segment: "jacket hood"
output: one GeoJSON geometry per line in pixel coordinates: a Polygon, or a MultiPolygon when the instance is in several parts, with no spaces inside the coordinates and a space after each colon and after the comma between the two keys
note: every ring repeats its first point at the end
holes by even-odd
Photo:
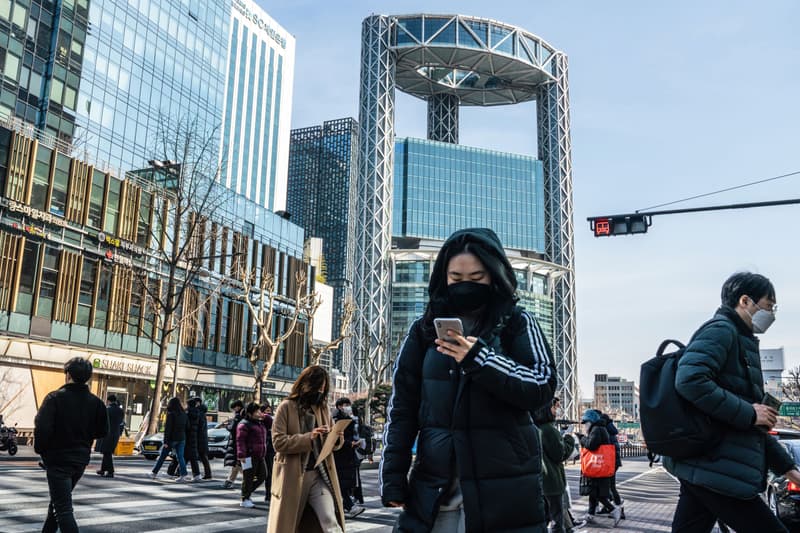
{"type": "Polygon", "coordinates": [[[488,228],[465,228],[457,231],[450,235],[443,245],[436,259],[430,279],[428,292],[431,297],[437,288],[446,283],[446,275],[447,263],[451,257],[448,252],[450,248],[457,244],[472,242],[483,245],[502,262],[503,266],[507,272],[508,276],[516,289],[516,279],[511,265],[505,254],[501,241],[494,231],[488,228]]]}

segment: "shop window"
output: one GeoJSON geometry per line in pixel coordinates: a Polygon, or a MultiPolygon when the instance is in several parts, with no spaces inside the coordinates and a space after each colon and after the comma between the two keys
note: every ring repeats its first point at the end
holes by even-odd
{"type": "Polygon", "coordinates": [[[103,230],[108,234],[116,235],[117,229],[117,223],[119,215],[120,205],[121,181],[111,176],[110,175],[107,184],[107,198],[103,230]]]}
{"type": "Polygon", "coordinates": [[[87,221],[87,225],[98,230],[102,229],[103,215],[103,201],[105,196],[106,180],[106,174],[95,169],[92,173],[92,177],[91,190],[89,196],[89,205],[87,221]]]}
{"type": "Polygon", "coordinates": [[[75,323],[84,326],[89,326],[91,322],[91,313],[94,297],[97,279],[97,274],[99,267],[98,260],[84,257],[81,275],[77,308],[76,312],[75,323]]]}
{"type": "Polygon", "coordinates": [[[48,201],[50,177],[52,166],[52,160],[53,151],[40,145],[37,150],[30,201],[31,207],[43,211],[49,211],[48,201]]]}
{"type": "Polygon", "coordinates": [[[70,158],[60,153],[56,152],[55,161],[51,191],[50,208],[50,212],[62,218],[65,214],[70,167],[70,158]]]}
{"type": "Polygon", "coordinates": [[[45,246],[39,285],[39,293],[36,305],[36,316],[49,319],[52,317],[53,306],[58,278],[58,261],[60,253],[58,249],[51,246],[45,246]]]}
{"type": "Polygon", "coordinates": [[[21,250],[24,242],[22,237],[13,235],[0,230],[0,310],[10,310],[12,306],[15,280],[17,276],[21,250]]]}

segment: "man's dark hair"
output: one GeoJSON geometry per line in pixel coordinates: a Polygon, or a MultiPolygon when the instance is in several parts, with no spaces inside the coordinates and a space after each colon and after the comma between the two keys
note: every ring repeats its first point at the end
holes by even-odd
{"type": "Polygon", "coordinates": [[[352,403],[350,399],[346,397],[343,397],[336,400],[335,406],[338,408],[344,405],[352,405],[352,403]]]}
{"type": "Polygon", "coordinates": [[[726,280],[722,287],[721,294],[721,303],[732,308],[736,308],[742,296],[748,296],[757,302],[766,296],[771,299],[775,300],[775,288],[769,279],[762,275],[748,272],[740,272],[733,275],[726,280]]]}
{"type": "Polygon", "coordinates": [[[115,394],[109,394],[107,398],[107,402],[114,403],[118,402],[117,401],[117,398],[115,394]]]}
{"type": "Polygon", "coordinates": [[[230,403],[230,409],[233,410],[238,407],[240,408],[244,408],[244,404],[243,404],[242,400],[236,400],[230,403]]]}
{"type": "Polygon", "coordinates": [[[76,357],[71,359],[64,364],[64,372],[70,375],[74,383],[85,384],[91,377],[93,370],[91,363],[87,360],[80,357],[76,357]]]}

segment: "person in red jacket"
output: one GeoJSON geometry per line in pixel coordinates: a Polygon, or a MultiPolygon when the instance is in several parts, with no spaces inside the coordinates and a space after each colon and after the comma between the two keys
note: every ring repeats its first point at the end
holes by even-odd
{"type": "Polygon", "coordinates": [[[237,427],[236,446],[237,458],[242,466],[243,481],[241,491],[242,500],[240,506],[244,508],[251,508],[255,506],[250,497],[266,479],[266,429],[262,422],[263,414],[258,403],[250,402],[245,408],[245,417],[237,427]]]}

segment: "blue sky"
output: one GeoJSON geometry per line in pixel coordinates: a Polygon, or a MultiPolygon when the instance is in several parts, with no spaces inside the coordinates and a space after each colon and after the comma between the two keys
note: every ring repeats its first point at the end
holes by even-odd
{"type": "MultiPolygon", "coordinates": [[[[638,380],[639,366],[665,338],[685,339],[717,308],[722,281],[736,270],[751,270],[769,276],[776,285],[780,310],[775,324],[763,338],[762,347],[785,347],[787,368],[800,365],[800,290],[798,235],[800,206],[656,217],[648,235],[595,239],[589,231],[586,216],[625,212],[759,179],[799,170],[800,110],[800,41],[796,36],[800,4],[793,0],[760,2],[728,1],[619,2],[515,1],[361,1],[259,0],[262,6],[298,39],[292,127],[308,126],[348,115],[357,118],[361,20],[369,14],[454,13],[486,17],[521,26],[569,54],[574,178],[579,374],[583,397],[592,396],[593,374],[603,372],[638,380]]],[[[462,108],[461,144],[514,152],[536,154],[535,103],[490,109],[462,108]]],[[[800,198],[800,175],[773,183],[690,202],[682,206],[800,198]]],[[[396,135],[425,137],[425,103],[398,93],[396,135]]]]}

